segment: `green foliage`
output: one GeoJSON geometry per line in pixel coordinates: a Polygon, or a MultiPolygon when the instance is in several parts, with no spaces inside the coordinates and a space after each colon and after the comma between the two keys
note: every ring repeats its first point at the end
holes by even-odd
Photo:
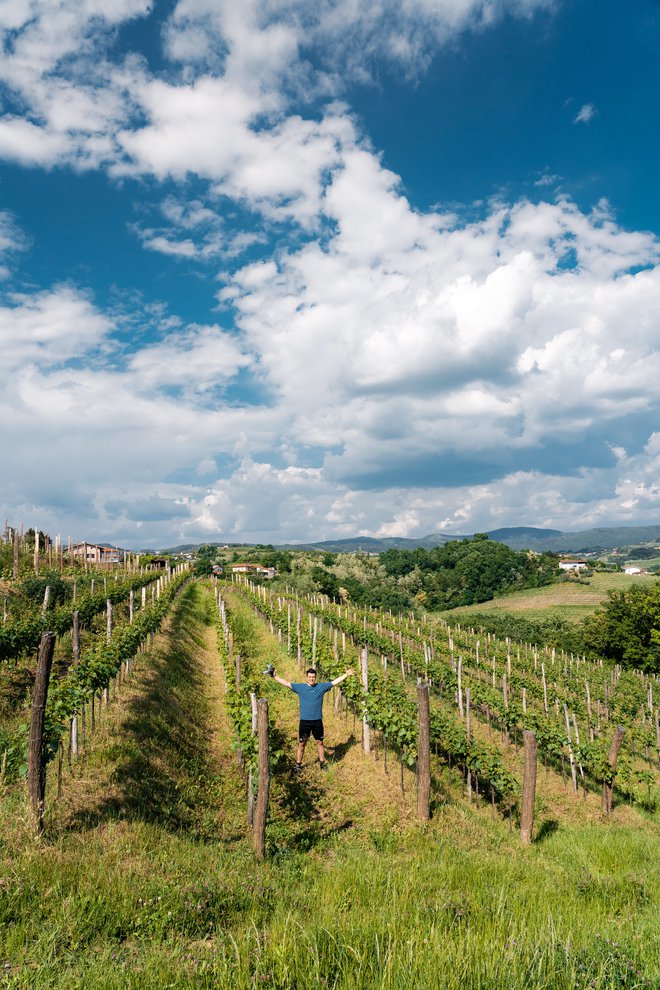
{"type": "MultiPolygon", "coordinates": [[[[105,609],[108,599],[114,604],[126,598],[131,590],[137,590],[153,581],[155,575],[147,574],[110,582],[106,591],[102,588],[79,596],[75,604],[70,599],[65,603],[49,609],[46,615],[42,615],[41,606],[43,595],[35,601],[28,601],[17,618],[12,618],[5,624],[0,627],[0,663],[14,662],[23,655],[36,651],[41,636],[44,631],[51,630],[60,636],[71,629],[73,610],[78,611],[81,624],[89,625],[95,616],[105,609]]],[[[14,599],[20,606],[20,598],[14,599]]]]}
{"type": "Polygon", "coordinates": [[[593,651],[626,667],[635,667],[651,673],[660,673],[660,583],[649,586],[634,586],[627,590],[610,592],[606,604],[584,623],[585,641],[593,651]]]}
{"type": "Polygon", "coordinates": [[[498,594],[516,588],[540,587],[557,579],[557,558],[549,554],[538,555],[527,551],[517,552],[502,543],[489,540],[486,534],[476,534],[471,540],[452,541],[429,550],[418,548],[412,551],[392,549],[380,555],[380,561],[388,575],[399,578],[407,577],[410,590],[417,595],[423,591],[425,604],[432,609],[446,609],[488,600],[498,594]]]}
{"type": "Polygon", "coordinates": [[[30,603],[41,606],[44,599],[46,587],[50,587],[50,596],[49,601],[50,607],[70,601],[72,597],[72,587],[62,579],[58,572],[48,570],[38,577],[34,576],[21,581],[17,589],[18,595],[30,603]]]}
{"type": "Polygon", "coordinates": [[[195,576],[200,577],[204,577],[213,573],[213,564],[210,558],[202,555],[195,564],[194,571],[195,576]]]}

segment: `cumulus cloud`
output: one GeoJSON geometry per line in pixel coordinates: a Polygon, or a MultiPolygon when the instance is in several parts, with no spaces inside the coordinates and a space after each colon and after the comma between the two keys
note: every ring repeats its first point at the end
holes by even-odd
{"type": "Polygon", "coordinates": [[[0,306],[0,335],[3,353],[2,374],[3,378],[26,366],[52,368],[87,352],[90,347],[100,342],[113,326],[108,317],[97,311],[87,296],[66,285],[34,294],[10,294],[5,305],[0,306]]]}
{"type": "MultiPolygon", "coordinates": [[[[218,304],[235,322],[230,331],[214,317],[190,324],[168,310],[135,311],[118,340],[119,319],[100,310],[87,293],[70,285],[8,295],[0,308],[5,390],[0,411],[15,441],[3,451],[8,503],[56,519],[68,497],[71,522],[94,519],[105,537],[137,542],[217,535],[265,542],[349,535],[403,535],[491,528],[511,521],[573,529],[624,518],[644,520],[658,510],[658,379],[657,314],[660,295],[659,243],[651,234],[622,229],[605,201],[586,213],[565,197],[544,203],[494,201],[471,221],[444,210],[416,211],[343,102],[343,79],[369,75],[371,60],[386,58],[413,74],[451,37],[509,13],[529,17],[544,0],[329,0],[320,4],[178,0],[164,28],[166,66],[157,73],[138,55],[113,56],[112,47],[122,25],[151,11],[149,0],[122,0],[109,7],[98,0],[35,0],[0,6],[5,112],[0,118],[0,154],[23,164],[105,168],[116,180],[145,179],[175,190],[154,213],[145,207],[133,229],[147,250],[219,268],[218,304]],[[228,222],[229,209],[247,217],[228,222]]],[[[0,257],[10,257],[21,241],[10,216],[0,214],[0,257]]],[[[585,103],[574,120],[588,124],[597,110],[585,103]]],[[[546,173],[536,183],[548,189],[558,178],[546,173]]]]}

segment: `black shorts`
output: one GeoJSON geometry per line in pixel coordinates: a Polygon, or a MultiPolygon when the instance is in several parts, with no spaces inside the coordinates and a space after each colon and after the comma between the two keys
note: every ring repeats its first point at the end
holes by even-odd
{"type": "Polygon", "coordinates": [[[307,742],[312,734],[316,741],[323,741],[324,731],[323,722],[320,718],[315,720],[299,720],[299,742],[307,742]]]}

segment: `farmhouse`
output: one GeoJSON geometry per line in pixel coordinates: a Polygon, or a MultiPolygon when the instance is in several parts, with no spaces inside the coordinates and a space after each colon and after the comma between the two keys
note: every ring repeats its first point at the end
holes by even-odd
{"type": "Polygon", "coordinates": [[[272,567],[265,567],[261,565],[250,563],[239,563],[232,565],[232,573],[244,573],[266,578],[274,578],[276,574],[276,569],[272,567]]]}
{"type": "Polygon", "coordinates": [[[648,571],[644,569],[637,566],[627,566],[623,569],[625,574],[632,575],[644,575],[648,573],[648,571]]]}
{"type": "Polygon", "coordinates": [[[564,571],[579,571],[588,567],[588,562],[584,560],[580,560],[572,558],[566,558],[559,561],[559,568],[564,571]]]}
{"type": "Polygon", "coordinates": [[[120,562],[122,555],[122,551],[118,548],[102,544],[96,544],[85,542],[74,544],[66,553],[70,553],[73,558],[81,559],[87,563],[102,564],[112,564],[120,562]]]}

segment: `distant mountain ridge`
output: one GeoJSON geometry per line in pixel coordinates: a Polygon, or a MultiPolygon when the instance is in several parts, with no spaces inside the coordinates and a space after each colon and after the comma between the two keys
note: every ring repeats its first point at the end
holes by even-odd
{"type": "MultiPolygon", "coordinates": [[[[490,539],[507,545],[516,550],[530,549],[539,552],[568,553],[586,553],[611,550],[617,547],[648,543],[660,543],[660,524],[650,526],[632,527],[603,527],[574,532],[563,532],[558,530],[529,527],[505,527],[486,532],[490,539]]],[[[381,553],[389,549],[412,550],[419,547],[429,549],[451,541],[468,539],[475,534],[439,533],[414,539],[402,537],[375,538],[363,536],[315,542],[278,544],[276,549],[301,550],[318,550],[335,553],[350,553],[354,552],[381,553]]],[[[169,552],[193,552],[200,544],[186,544],[171,548],[169,552]]],[[[225,540],[211,543],[216,546],[227,546],[225,540]]]]}
{"type": "MultiPolygon", "coordinates": [[[[614,548],[618,546],[660,540],[660,525],[648,527],[624,527],[602,528],[571,533],[558,530],[532,527],[506,527],[488,531],[486,535],[492,540],[504,543],[516,550],[530,549],[539,552],[570,553],[584,553],[614,548]]],[[[287,544],[286,549],[314,549],[332,552],[355,552],[360,550],[375,553],[383,552],[389,549],[414,549],[418,547],[430,549],[453,540],[463,540],[471,538],[474,534],[442,533],[428,535],[418,538],[405,538],[401,537],[379,538],[361,537],[304,544],[287,544]]]]}

